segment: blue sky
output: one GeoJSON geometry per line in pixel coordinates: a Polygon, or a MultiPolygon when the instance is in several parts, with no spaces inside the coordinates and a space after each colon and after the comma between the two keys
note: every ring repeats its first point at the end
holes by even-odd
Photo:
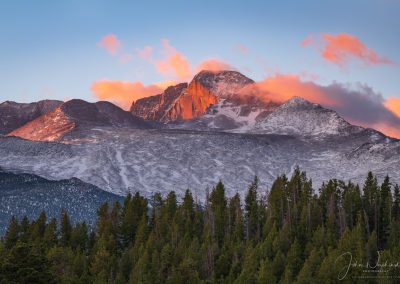
{"type": "Polygon", "coordinates": [[[343,69],[322,59],[315,48],[301,46],[301,41],[309,35],[347,33],[360,39],[364,45],[400,64],[400,1],[393,0],[317,1],[124,1],[41,1],[3,0],[0,5],[0,36],[1,40],[0,67],[0,101],[9,100],[28,102],[47,98],[52,99],[79,98],[95,101],[91,88],[93,81],[105,79],[112,80],[139,81],[148,84],[168,79],[174,79],[157,72],[153,65],[137,56],[136,50],[148,45],[153,47],[155,55],[161,56],[161,39],[165,38],[194,65],[208,58],[217,58],[230,64],[256,81],[276,73],[309,74],[318,84],[327,85],[334,81],[345,83],[362,83],[370,86],[385,97],[400,97],[400,66],[382,64],[367,67],[356,60],[343,69]],[[114,34],[122,44],[121,53],[133,54],[133,59],[125,64],[119,63],[116,56],[111,56],[97,45],[106,34],[114,34]],[[238,45],[245,45],[249,50],[246,55],[238,51],[238,45]]]}

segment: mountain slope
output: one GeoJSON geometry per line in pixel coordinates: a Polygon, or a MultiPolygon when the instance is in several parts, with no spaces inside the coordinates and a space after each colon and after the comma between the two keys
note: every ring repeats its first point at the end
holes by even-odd
{"type": "Polygon", "coordinates": [[[36,218],[44,209],[49,220],[51,217],[59,218],[62,207],[67,210],[72,222],[86,222],[93,226],[96,218],[96,210],[104,202],[112,202],[123,199],[121,197],[104,191],[93,185],[85,183],[78,179],[74,178],[56,181],[45,179],[35,175],[22,173],[15,173],[4,171],[0,169],[0,236],[4,233],[10,219],[13,215],[20,219],[25,215],[30,219],[36,218]]]}
{"type": "Polygon", "coordinates": [[[33,120],[8,134],[10,136],[15,136],[36,141],[55,141],[60,139],[65,135],[74,130],[99,126],[108,126],[145,128],[149,125],[141,119],[133,116],[131,114],[108,102],[102,102],[91,103],[81,100],[74,99],[64,103],[52,111],[33,120]]]}
{"type": "Polygon", "coordinates": [[[20,127],[30,121],[35,119],[40,116],[54,109],[62,104],[62,101],[52,100],[43,100],[38,102],[28,103],[18,103],[10,101],[0,103],[0,134],[6,134],[20,127]]]}
{"type": "Polygon", "coordinates": [[[36,173],[46,178],[61,179],[76,177],[110,192],[124,195],[128,192],[138,191],[147,196],[159,191],[164,194],[173,189],[180,195],[189,187],[199,199],[204,199],[206,188],[211,188],[220,179],[224,182],[228,196],[237,193],[244,194],[250,181],[257,175],[260,180],[260,190],[265,190],[278,175],[290,173],[297,164],[311,176],[315,189],[324,181],[331,178],[351,179],[355,182],[362,182],[368,171],[372,171],[382,179],[387,173],[398,184],[400,180],[400,141],[378,136],[366,129],[349,135],[332,135],[327,139],[316,139],[309,137],[269,134],[243,134],[219,132],[159,129],[155,130],[105,127],[97,127],[79,132],[72,132],[70,136],[65,136],[62,143],[29,141],[11,137],[0,137],[0,164],[8,169],[36,173]],[[84,137],[91,137],[93,142],[85,142],[84,137]],[[71,144],[75,139],[80,139],[81,143],[71,144]]]}

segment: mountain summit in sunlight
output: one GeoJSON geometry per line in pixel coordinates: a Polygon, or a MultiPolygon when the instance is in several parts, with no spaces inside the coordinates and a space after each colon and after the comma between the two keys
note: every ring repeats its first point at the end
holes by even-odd
{"type": "Polygon", "coordinates": [[[154,96],[142,98],[132,105],[131,110],[132,114],[147,119],[155,120],[161,122],[167,122],[187,120],[199,117],[206,113],[209,107],[235,94],[246,85],[255,82],[236,71],[200,71],[189,84],[184,83],[169,87],[161,94],[154,96]]]}

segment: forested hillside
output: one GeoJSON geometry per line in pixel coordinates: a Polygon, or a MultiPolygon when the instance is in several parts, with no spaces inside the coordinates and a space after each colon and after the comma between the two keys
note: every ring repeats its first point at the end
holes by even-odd
{"type": "Polygon", "coordinates": [[[400,279],[400,191],[398,185],[392,185],[388,176],[379,185],[375,176],[370,172],[361,187],[350,182],[331,180],[324,183],[318,191],[313,189],[311,180],[297,168],[290,179],[283,175],[277,178],[266,196],[258,194],[258,181],[256,177],[249,187],[244,200],[237,194],[231,197],[226,196],[223,183],[219,182],[207,195],[206,203],[196,203],[189,189],[181,201],[172,191],[165,197],[155,193],[151,199],[146,199],[138,193],[126,197],[123,204],[104,204],[99,208],[96,226],[92,232],[84,223],[72,225],[67,212],[63,211],[59,222],[55,219],[47,220],[44,213],[31,223],[27,218],[20,220],[13,218],[0,245],[0,283],[335,283],[341,281],[347,283],[394,283],[400,279]]]}

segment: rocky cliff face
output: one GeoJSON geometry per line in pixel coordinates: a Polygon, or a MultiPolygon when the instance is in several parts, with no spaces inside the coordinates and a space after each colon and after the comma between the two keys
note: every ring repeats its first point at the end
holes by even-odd
{"type": "Polygon", "coordinates": [[[168,87],[165,91],[161,94],[140,99],[133,103],[130,110],[133,115],[140,117],[147,120],[161,121],[166,112],[168,111],[175,102],[183,93],[187,89],[188,85],[187,83],[182,83],[177,85],[168,87]]]}
{"type": "Polygon", "coordinates": [[[209,107],[217,104],[222,99],[230,98],[246,85],[255,82],[238,72],[234,71],[222,71],[218,72],[202,71],[193,78],[189,85],[185,83],[167,88],[165,92],[159,95],[141,99],[132,105],[131,110],[132,114],[143,118],[162,122],[183,121],[190,120],[201,116],[206,113],[209,107]]]}
{"type": "Polygon", "coordinates": [[[62,101],[52,100],[44,100],[39,102],[27,103],[18,103],[10,101],[7,101],[0,104],[0,134],[6,134],[20,127],[30,121],[42,115],[51,111],[62,104],[62,101]]]}
{"type": "Polygon", "coordinates": [[[189,120],[203,115],[210,106],[216,104],[218,101],[218,97],[212,93],[209,89],[204,86],[199,82],[193,81],[183,93],[171,104],[169,110],[168,108],[160,120],[163,122],[167,122],[179,120],[189,120]]]}

